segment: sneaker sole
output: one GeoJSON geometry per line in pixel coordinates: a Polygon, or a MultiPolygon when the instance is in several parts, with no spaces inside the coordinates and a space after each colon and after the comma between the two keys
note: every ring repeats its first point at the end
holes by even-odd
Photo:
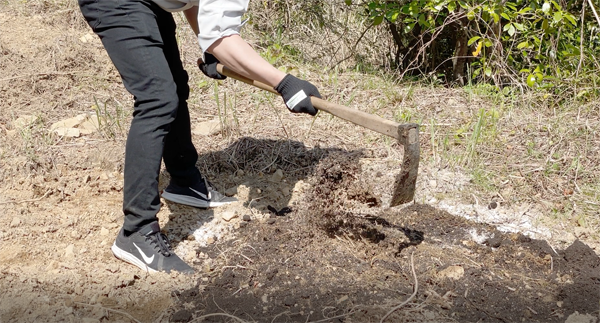
{"type": "Polygon", "coordinates": [[[162,196],[163,198],[172,202],[200,208],[212,208],[221,206],[232,203],[235,201],[215,202],[217,201],[206,201],[187,196],[173,194],[165,191],[163,191],[162,196]]]}
{"type": "Polygon", "coordinates": [[[125,251],[114,244],[113,244],[111,248],[111,250],[116,258],[117,258],[131,264],[136,266],[145,271],[151,273],[155,273],[159,271],[157,271],[153,269],[148,267],[144,262],[136,257],[132,254],[128,252],[125,251]]]}

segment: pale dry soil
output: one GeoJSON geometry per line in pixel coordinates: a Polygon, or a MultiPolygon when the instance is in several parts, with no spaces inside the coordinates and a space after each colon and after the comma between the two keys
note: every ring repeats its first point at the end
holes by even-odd
{"type": "MultiPolygon", "coordinates": [[[[220,190],[238,198],[239,202],[214,210],[196,209],[165,202],[158,218],[178,254],[198,270],[194,275],[162,274],[149,275],[114,258],[109,249],[122,223],[121,203],[124,142],[132,102],[102,48],[73,7],[57,8],[46,2],[27,8],[0,7],[0,214],[0,322],[186,322],[190,321],[323,322],[375,322],[406,300],[410,300],[387,317],[388,322],[597,322],[600,315],[600,265],[597,232],[546,222],[542,205],[511,205],[491,196],[477,199],[477,203],[460,202],[458,193],[468,189],[470,178],[423,158],[415,204],[388,209],[393,180],[402,158],[402,147],[383,137],[323,114],[316,119],[287,113],[279,99],[229,80],[218,84],[218,104],[213,85],[194,68],[198,52],[191,37],[182,37],[182,57],[190,73],[192,92],[190,102],[194,140],[200,155],[198,167],[220,190]],[[53,123],[87,113],[100,111],[104,119],[99,131],[74,138],[57,136],[48,130],[53,123]],[[208,135],[201,133],[211,119],[226,127],[208,135]],[[291,212],[275,213],[288,206],[291,212]]],[[[320,85],[319,75],[301,69],[303,75],[320,85]]],[[[160,189],[168,184],[168,174],[161,173],[160,189]]],[[[367,107],[371,93],[360,93],[364,100],[367,107]]]]}

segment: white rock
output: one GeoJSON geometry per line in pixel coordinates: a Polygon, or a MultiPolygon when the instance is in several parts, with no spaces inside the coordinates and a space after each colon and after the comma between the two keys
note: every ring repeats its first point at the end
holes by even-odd
{"type": "Polygon", "coordinates": [[[220,132],[221,130],[221,122],[217,119],[209,121],[208,121],[197,124],[192,131],[192,133],[198,135],[209,136],[220,132]]]}
{"type": "Polygon", "coordinates": [[[69,244],[65,250],[65,257],[68,258],[72,258],[74,254],[74,246],[75,245],[71,244],[70,245],[69,244]]]}
{"type": "Polygon", "coordinates": [[[449,266],[449,267],[439,272],[438,275],[440,277],[447,278],[455,280],[457,280],[463,277],[464,275],[464,268],[460,266],[449,266]]]}
{"type": "Polygon", "coordinates": [[[91,33],[87,33],[79,39],[82,43],[86,43],[92,41],[94,39],[94,35],[91,34],[91,33]]]}
{"type": "Polygon", "coordinates": [[[11,220],[10,227],[16,227],[20,225],[21,221],[19,218],[15,217],[11,220]]]}
{"type": "Polygon", "coordinates": [[[84,122],[87,118],[87,114],[83,114],[67,119],[59,121],[51,125],[50,130],[55,130],[61,128],[73,128],[79,125],[84,122]]]}
{"type": "Polygon", "coordinates": [[[79,137],[81,136],[81,132],[80,129],[74,128],[57,128],[52,130],[58,135],[62,137],[79,137]]]}
{"type": "Polygon", "coordinates": [[[103,227],[102,227],[100,231],[100,234],[103,236],[105,236],[109,234],[109,230],[103,227]]]}

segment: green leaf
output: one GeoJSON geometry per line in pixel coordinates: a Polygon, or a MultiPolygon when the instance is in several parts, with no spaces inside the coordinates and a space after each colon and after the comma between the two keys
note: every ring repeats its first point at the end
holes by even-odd
{"type": "Polygon", "coordinates": [[[503,12],[501,15],[503,18],[510,21],[511,19],[509,15],[507,13],[503,12]]]}
{"type": "Polygon", "coordinates": [[[554,14],[554,22],[558,23],[558,22],[562,21],[563,16],[561,11],[556,11],[554,14]]]}
{"type": "Polygon", "coordinates": [[[384,16],[378,16],[374,18],[373,23],[374,26],[380,25],[383,21],[384,16]]]}
{"type": "Polygon", "coordinates": [[[475,12],[471,10],[471,12],[470,10],[467,14],[467,18],[470,20],[474,20],[475,16],[475,12]]]}
{"type": "Polygon", "coordinates": [[[517,14],[522,15],[532,10],[532,8],[530,7],[526,7],[522,8],[521,10],[519,10],[517,14]]]}
{"type": "Polygon", "coordinates": [[[517,30],[521,31],[521,32],[525,30],[525,26],[524,28],[523,24],[519,23],[514,23],[514,27],[515,26],[517,30]]]}
{"type": "Polygon", "coordinates": [[[510,36],[514,36],[514,35],[516,31],[516,30],[513,24],[510,24],[510,27],[508,29],[508,33],[510,36]]]}
{"type": "Polygon", "coordinates": [[[529,87],[533,87],[535,85],[536,81],[536,77],[532,74],[530,74],[527,78],[527,84],[529,87]]]}
{"type": "Polygon", "coordinates": [[[542,23],[542,29],[546,31],[548,30],[549,26],[547,19],[544,19],[542,23]]]}
{"type": "Polygon", "coordinates": [[[491,47],[493,44],[491,40],[487,39],[485,39],[484,42],[485,47],[491,47]]]}
{"type": "Polygon", "coordinates": [[[564,13],[564,18],[566,18],[573,26],[577,26],[577,23],[575,19],[572,14],[567,13],[565,15],[564,13]]]}
{"type": "Polygon", "coordinates": [[[517,45],[517,49],[524,49],[522,48],[530,47],[529,43],[528,41],[524,41],[522,42],[517,45]]]}
{"type": "Polygon", "coordinates": [[[492,73],[492,69],[490,67],[486,67],[485,70],[485,75],[489,77],[490,77],[492,73]]]}
{"type": "Polygon", "coordinates": [[[459,4],[461,8],[465,9],[465,10],[469,8],[467,4],[465,3],[467,2],[462,1],[458,1],[459,4]]]}
{"type": "Polygon", "coordinates": [[[450,4],[449,2],[447,8],[449,12],[454,12],[457,6],[456,2],[455,1],[451,1],[450,4]]]}
{"type": "Polygon", "coordinates": [[[345,4],[349,6],[352,4],[352,0],[345,0],[345,4]]]}
{"type": "Polygon", "coordinates": [[[497,13],[493,12],[495,13],[491,13],[491,17],[492,17],[495,23],[498,23],[500,21],[500,17],[497,13]]]}
{"type": "Polygon", "coordinates": [[[415,23],[411,23],[413,24],[408,24],[404,26],[404,30],[403,28],[405,34],[408,34],[409,33],[414,29],[415,23]]]}
{"type": "Polygon", "coordinates": [[[479,36],[475,36],[470,39],[468,41],[467,45],[470,46],[475,42],[480,39],[482,38],[479,36]]]}

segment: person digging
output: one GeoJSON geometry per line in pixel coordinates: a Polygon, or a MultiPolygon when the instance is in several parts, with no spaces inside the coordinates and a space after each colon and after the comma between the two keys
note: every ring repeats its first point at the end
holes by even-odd
{"type": "Polygon", "coordinates": [[[125,149],[123,203],[124,223],[111,249],[115,256],[148,272],[173,272],[192,273],[193,269],[173,252],[166,236],[161,233],[157,217],[161,204],[158,188],[158,180],[162,159],[171,178],[169,185],[162,193],[162,197],[170,201],[200,208],[213,208],[233,202],[236,199],[224,197],[211,186],[195,166],[199,155],[192,142],[189,110],[187,100],[189,96],[188,75],[183,67],[175,35],[177,28],[171,12],[182,11],[198,39],[203,58],[200,68],[206,76],[217,79],[225,78],[216,71],[216,64],[222,62],[237,73],[272,86],[281,95],[290,112],[316,115],[317,111],[310,102],[310,96],[320,97],[318,89],[310,83],[278,70],[262,58],[239,34],[243,25],[241,18],[248,8],[248,0],[78,0],[80,9],[88,24],[99,38],[122,79],[124,86],[134,97],[134,111],[125,149]]]}

